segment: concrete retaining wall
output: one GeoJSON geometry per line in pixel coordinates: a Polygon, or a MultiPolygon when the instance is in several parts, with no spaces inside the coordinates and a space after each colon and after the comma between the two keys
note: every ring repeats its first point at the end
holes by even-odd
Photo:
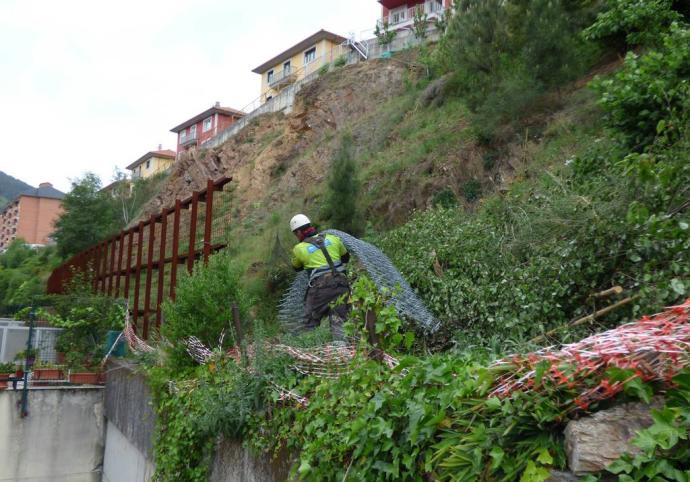
{"type": "Polygon", "coordinates": [[[29,415],[25,418],[20,417],[17,404],[21,399],[21,391],[0,391],[0,481],[63,482],[95,482],[101,480],[104,443],[103,387],[63,387],[57,388],[33,389],[29,391],[29,415]]]}
{"type": "Polygon", "coordinates": [[[138,450],[112,422],[107,422],[106,448],[105,451],[103,471],[103,482],[125,482],[148,481],[152,476],[156,467],[138,450]]]}
{"type": "MultiPolygon", "coordinates": [[[[105,397],[105,414],[108,421],[108,426],[103,475],[104,482],[145,482],[149,480],[154,471],[152,438],[155,426],[155,414],[150,405],[150,392],[142,375],[137,373],[134,366],[122,361],[116,360],[110,362],[105,397]]],[[[291,459],[284,453],[275,458],[268,456],[256,456],[242,446],[240,442],[219,439],[212,464],[211,482],[274,482],[287,480],[291,459]]]]}

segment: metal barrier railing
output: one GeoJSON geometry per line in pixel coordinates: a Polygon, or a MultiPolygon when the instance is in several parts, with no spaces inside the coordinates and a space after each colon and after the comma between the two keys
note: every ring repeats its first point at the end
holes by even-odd
{"type": "MultiPolygon", "coordinates": [[[[214,194],[222,191],[231,178],[225,177],[215,181],[208,179],[206,189],[193,192],[191,196],[183,200],[176,200],[173,206],[167,207],[131,228],[126,229],[88,249],[75,255],[53,271],[48,280],[48,294],[65,294],[72,279],[79,273],[86,274],[92,285],[94,292],[118,298],[129,298],[134,324],[145,340],[149,337],[152,320],[159,328],[162,320],[161,305],[166,298],[174,299],[180,264],[191,273],[195,261],[201,259],[206,262],[210,254],[224,247],[224,240],[214,238],[213,233],[224,221],[214,215],[214,194]]],[[[228,206],[223,207],[220,214],[228,212],[228,206]]]]}

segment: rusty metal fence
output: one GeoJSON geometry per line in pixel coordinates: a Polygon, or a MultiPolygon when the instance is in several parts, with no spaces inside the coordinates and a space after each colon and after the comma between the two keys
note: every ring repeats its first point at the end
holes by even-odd
{"type": "Polygon", "coordinates": [[[222,198],[223,187],[232,180],[228,177],[217,180],[208,180],[206,189],[194,192],[190,197],[183,200],[176,200],[174,206],[163,209],[158,213],[130,228],[126,229],[94,246],[75,255],[53,271],[48,280],[47,287],[49,294],[64,294],[74,276],[80,273],[85,274],[92,284],[95,292],[109,296],[128,299],[135,329],[144,339],[148,339],[153,322],[159,329],[162,319],[161,306],[166,297],[174,299],[180,269],[186,269],[190,274],[196,261],[202,259],[206,262],[210,254],[226,246],[223,233],[229,206],[214,209],[214,203],[229,204],[228,197],[222,198]]]}

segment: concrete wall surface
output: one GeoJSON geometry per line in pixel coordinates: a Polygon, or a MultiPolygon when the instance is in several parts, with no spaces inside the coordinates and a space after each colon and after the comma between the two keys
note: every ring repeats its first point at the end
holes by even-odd
{"type": "Polygon", "coordinates": [[[62,387],[29,390],[29,415],[22,419],[17,405],[21,399],[21,391],[0,391],[0,481],[63,482],[94,482],[101,481],[104,441],[103,389],[99,387],[62,387]]]}
{"type": "Polygon", "coordinates": [[[212,465],[211,482],[275,482],[288,480],[291,464],[291,460],[286,452],[281,452],[274,458],[267,454],[258,456],[254,455],[239,442],[232,440],[221,440],[217,443],[212,465]]]}
{"type": "Polygon", "coordinates": [[[136,366],[124,360],[111,359],[107,366],[108,374],[105,392],[105,415],[108,421],[118,429],[128,441],[136,447],[141,454],[149,460],[153,460],[153,438],[156,417],[151,404],[151,395],[145,377],[136,371],[136,366]]]}
{"type": "Polygon", "coordinates": [[[113,423],[107,422],[106,443],[103,470],[103,482],[146,482],[150,480],[154,472],[155,467],[125,436],[113,423]]]}

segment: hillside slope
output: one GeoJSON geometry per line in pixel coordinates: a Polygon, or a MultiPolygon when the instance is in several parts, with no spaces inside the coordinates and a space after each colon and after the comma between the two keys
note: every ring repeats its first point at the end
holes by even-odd
{"type": "Polygon", "coordinates": [[[22,192],[32,188],[32,186],[1,171],[0,172],[0,209],[9,201],[13,199],[22,192]]]}

